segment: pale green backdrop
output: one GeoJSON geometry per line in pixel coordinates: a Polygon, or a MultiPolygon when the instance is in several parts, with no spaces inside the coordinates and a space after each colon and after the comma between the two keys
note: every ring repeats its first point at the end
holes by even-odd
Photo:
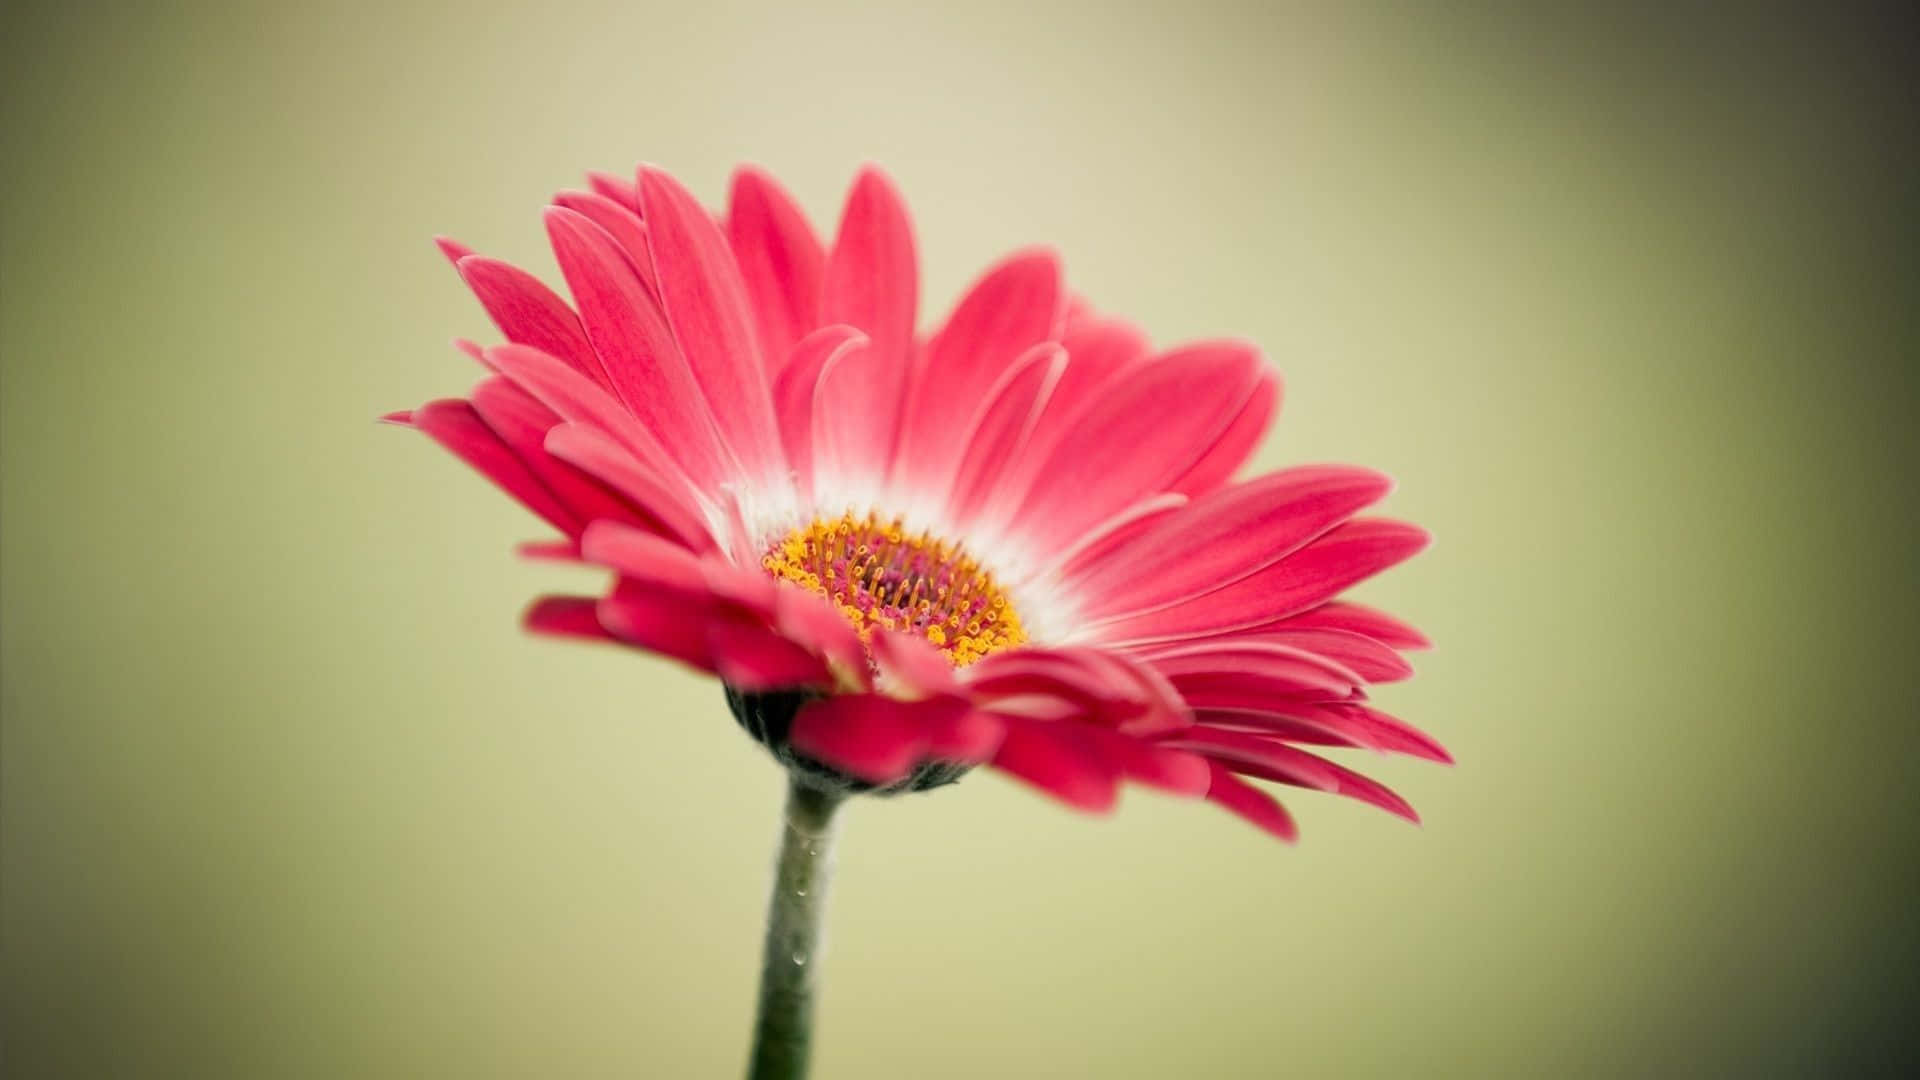
{"type": "Polygon", "coordinates": [[[822,1077],[1817,1075],[1911,1064],[1916,962],[1916,385],[1911,51],[1901,18],[1828,11],[1419,6],[425,4],[9,6],[5,16],[0,542],[0,964],[4,964],[3,1070],[13,1077],[706,1077],[741,1067],[780,777],[726,715],[718,687],[663,662],[524,637],[515,619],[529,596],[579,579],[510,557],[537,523],[421,439],[370,418],[468,387],[476,374],[447,338],[494,334],[427,238],[442,231],[551,275],[537,209],[584,170],[660,162],[716,203],[733,162],[770,166],[824,222],[862,160],[889,166],[916,207],[930,313],[996,254],[1033,241],[1059,246],[1081,290],[1167,339],[1234,332],[1264,342],[1288,380],[1288,403],[1258,463],[1354,460],[1399,477],[1389,510],[1432,527],[1436,548],[1365,590],[1440,642],[1383,702],[1441,736],[1461,763],[1368,762],[1424,810],[1424,829],[1328,796],[1292,796],[1305,836],[1292,850],[1211,809],[1135,792],[1112,820],[1084,819],[994,775],[847,815],[818,1053],[822,1077]]]}

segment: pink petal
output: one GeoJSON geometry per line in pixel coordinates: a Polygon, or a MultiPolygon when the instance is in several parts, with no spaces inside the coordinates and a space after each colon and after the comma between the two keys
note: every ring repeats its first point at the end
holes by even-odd
{"type": "Polygon", "coordinates": [[[457,268],[459,262],[463,259],[474,254],[473,249],[449,237],[443,236],[436,236],[433,241],[446,259],[457,268]]]}
{"type": "Polygon", "coordinates": [[[589,524],[580,538],[583,559],[613,569],[632,582],[658,589],[670,589],[707,597],[721,604],[750,611],[766,620],[774,616],[778,590],[774,582],[757,569],[738,566],[719,556],[697,554],[670,540],[613,521],[599,521],[589,524]]]}
{"type": "Polygon", "coordinates": [[[869,344],[853,343],[834,352],[822,365],[814,393],[811,432],[809,438],[815,490],[831,480],[870,491],[884,481],[891,453],[895,407],[887,398],[894,392],[884,357],[869,344]]]}
{"type": "Polygon", "coordinates": [[[977,764],[991,760],[1004,740],[1006,728],[1003,720],[983,711],[969,708],[931,719],[927,726],[927,758],[938,761],[977,764]]]}
{"type": "Polygon", "coordinates": [[[1212,782],[1207,794],[1208,799],[1287,843],[1294,843],[1297,839],[1297,826],[1284,808],[1268,794],[1238,779],[1224,766],[1214,763],[1212,767],[1212,782]]]}
{"type": "Polygon", "coordinates": [[[875,166],[863,169],[849,194],[823,281],[821,323],[851,325],[865,332],[871,340],[870,378],[876,382],[862,397],[859,406],[877,410],[862,421],[874,430],[873,442],[881,448],[883,466],[891,456],[913,350],[918,296],[918,268],[911,223],[903,201],[893,181],[875,166]]]}
{"type": "Polygon", "coordinates": [[[1404,799],[1378,783],[1317,756],[1262,736],[1195,726],[1170,744],[1195,750],[1227,765],[1234,771],[1287,784],[1348,796],[1381,808],[1417,823],[1420,817],[1404,799]]]}
{"type": "Polygon", "coordinates": [[[643,167],[640,172],[641,197],[664,307],[676,339],[716,415],[723,438],[753,481],[784,475],[785,467],[772,405],[771,382],[761,357],[746,292],[732,254],[713,219],[678,182],[659,170],[643,167]]]}
{"type": "Polygon", "coordinates": [[[929,707],[928,703],[905,703],[879,694],[835,695],[806,704],[796,715],[789,736],[790,745],[801,753],[870,783],[883,786],[904,779],[928,753],[928,714],[944,715],[958,704],[948,701],[929,707]]]}
{"type": "Polygon", "coordinates": [[[1066,365],[1065,355],[1058,345],[1045,343],[1034,347],[1007,369],[990,393],[963,441],[962,454],[955,459],[956,470],[950,479],[943,473],[935,474],[933,462],[924,461],[920,482],[951,492],[949,506],[954,521],[963,527],[976,519],[993,500],[1006,467],[1023,453],[1037,418],[1066,365]]]}
{"type": "MultiPolygon", "coordinates": [[[[917,490],[945,487],[967,449],[968,430],[1009,367],[1034,346],[1060,335],[1063,293],[1059,260],[1051,250],[1032,250],[1015,254],[988,271],[966,293],[942,330],[929,343],[925,360],[909,389],[894,474],[902,482],[917,490]]],[[[1023,435],[1028,417],[1020,418],[1023,435]]]]}
{"type": "Polygon", "coordinates": [[[1083,537],[1057,555],[1042,576],[1067,581],[1075,580],[1099,565],[1113,553],[1134,542],[1139,536],[1161,524],[1166,516],[1187,506],[1187,497],[1179,493],[1165,492],[1143,499],[1089,530],[1083,537]]]}
{"type": "Polygon", "coordinates": [[[551,429],[544,444],[551,456],[569,463],[599,480],[640,510],[659,531],[691,550],[701,552],[713,550],[717,545],[705,521],[687,508],[683,500],[673,494],[664,481],[648,472],[633,455],[596,428],[570,421],[551,429]]]}
{"type": "Polygon", "coordinates": [[[529,631],[543,635],[604,641],[618,640],[600,624],[596,611],[599,598],[580,596],[556,596],[541,597],[530,606],[523,617],[523,624],[529,631]]]}
{"type": "Polygon", "coordinates": [[[518,501],[565,533],[573,535],[580,531],[582,523],[562,505],[528,467],[485,422],[469,402],[449,399],[432,402],[413,412],[413,425],[474,468],[518,501]]]}
{"type": "Polygon", "coordinates": [[[632,523],[642,521],[633,508],[576,468],[553,457],[545,448],[547,433],[560,422],[558,417],[504,376],[494,376],[475,386],[471,400],[476,411],[568,510],[581,522],[604,518],[632,523]]]}
{"type": "Polygon", "coordinates": [[[814,686],[831,686],[834,679],[822,658],[756,621],[743,618],[715,618],[707,624],[709,646],[718,675],[728,684],[751,692],[814,686]]]}
{"type": "Polygon", "coordinates": [[[812,437],[815,409],[815,396],[822,370],[839,355],[867,347],[867,338],[851,327],[836,325],[822,328],[806,336],[793,349],[793,354],[777,376],[774,389],[774,403],[784,451],[795,474],[800,493],[810,497],[813,490],[813,456],[812,437]]]}
{"type": "Polygon", "coordinates": [[[582,215],[606,232],[615,242],[650,295],[658,296],[658,288],[648,244],[646,227],[636,212],[596,192],[562,191],[554,199],[555,204],[582,215]]]}
{"type": "Polygon", "coordinates": [[[1187,347],[1131,368],[1096,395],[1049,456],[1016,514],[1016,520],[1031,523],[1025,531],[1042,550],[1053,551],[1069,546],[1081,533],[1144,497],[1159,492],[1193,465],[1244,405],[1252,391],[1260,362],[1258,354],[1248,346],[1225,343],[1187,347]]]}
{"type": "Polygon", "coordinates": [[[1254,452],[1267,430],[1278,407],[1280,396],[1280,383],[1277,372],[1264,369],[1252,397],[1216,443],[1187,474],[1172,485],[1175,490],[1197,495],[1216,489],[1231,478],[1254,452]]]}
{"type": "Polygon", "coordinates": [[[523,346],[503,346],[485,350],[489,365],[507,376],[562,418],[593,427],[615,440],[651,473],[658,476],[679,501],[692,513],[691,494],[695,489],[676,459],[664,449],[655,435],[638,422],[601,387],[546,354],[523,346]]]}
{"type": "Polygon", "coordinates": [[[1420,631],[1388,614],[1366,606],[1346,601],[1334,601],[1293,616],[1286,621],[1286,627],[1297,629],[1323,628],[1347,631],[1363,635],[1399,650],[1423,650],[1431,647],[1431,642],[1420,631]]]}
{"type": "Polygon", "coordinates": [[[1083,410],[1120,375],[1146,359],[1149,351],[1148,339],[1136,328],[1122,321],[1105,319],[1069,326],[1061,342],[1068,354],[1068,364],[1037,419],[1022,460],[1009,462],[992,505],[1010,514],[1060,441],[1077,428],[1083,410]]]}
{"type": "Polygon", "coordinates": [[[1454,759],[1437,740],[1409,724],[1376,709],[1356,702],[1320,703],[1275,703],[1271,710],[1201,709],[1197,720],[1206,726],[1271,732],[1284,740],[1363,748],[1383,752],[1403,754],[1450,765],[1454,759]]]}
{"type": "Polygon", "coordinates": [[[1117,677],[1113,669],[1093,662],[1093,650],[1066,650],[1029,648],[989,655],[964,670],[962,676],[975,700],[991,706],[1006,698],[1050,697],[1072,705],[1073,712],[1114,722],[1140,714],[1148,707],[1134,681],[1117,677]]]}
{"type": "MultiPolygon", "coordinates": [[[[1317,654],[1278,644],[1227,639],[1154,654],[1146,661],[1174,682],[1189,705],[1199,706],[1203,703],[1195,697],[1194,690],[1203,687],[1228,695],[1243,686],[1264,692],[1327,700],[1345,699],[1361,686],[1360,677],[1317,654]]],[[[1221,704],[1216,699],[1204,704],[1221,704]]]]}
{"type": "Polygon", "coordinates": [[[712,489],[736,472],[720,442],[712,414],[664,316],[610,235],[583,216],[560,206],[546,211],[548,234],[558,261],[580,307],[582,320],[603,367],[604,380],[629,411],[674,457],[697,488],[712,489]]]}
{"type": "Polygon", "coordinates": [[[572,540],[560,540],[556,541],[535,541],[523,542],[515,547],[516,554],[529,560],[577,564],[582,562],[577,543],[572,540]]]}
{"type": "Polygon", "coordinates": [[[1414,670],[1397,652],[1375,639],[1353,632],[1331,629],[1292,629],[1289,623],[1282,623],[1258,633],[1256,639],[1306,650],[1326,658],[1353,672],[1369,683],[1388,683],[1408,678],[1414,670]]]}
{"type": "Polygon", "coordinates": [[[621,205],[637,215],[641,213],[638,189],[634,183],[620,176],[603,172],[595,171],[586,174],[590,185],[595,192],[621,205]]]}
{"type": "Polygon", "coordinates": [[[581,538],[582,555],[588,561],[614,570],[629,580],[643,585],[700,594],[710,594],[705,567],[707,560],[682,546],[630,527],[608,522],[595,522],[588,526],[581,538]]]}
{"type": "Polygon", "coordinates": [[[877,627],[870,632],[870,646],[881,685],[896,697],[915,699],[954,693],[958,688],[955,671],[944,653],[919,635],[877,627]]]}
{"type": "Polygon", "coordinates": [[[1097,649],[1029,647],[989,656],[965,669],[961,677],[976,701],[1003,711],[1017,711],[1024,715],[1076,716],[1084,721],[1104,724],[1130,734],[1156,733],[1175,729],[1187,723],[1186,707],[1178,692],[1151,668],[1122,655],[1097,649]],[[1068,707],[1063,710],[1044,707],[1036,711],[1027,706],[1036,699],[1052,699],[1068,707]],[[1017,708],[1008,705],[1009,698],[1023,703],[1017,708]]]}
{"type": "Polygon", "coordinates": [[[598,620],[609,632],[622,641],[665,655],[707,672],[718,672],[706,627],[711,620],[729,616],[705,597],[676,590],[654,588],[622,581],[611,595],[601,600],[595,609],[598,620]]]}
{"type": "Polygon", "coordinates": [[[1065,724],[1008,719],[1004,737],[992,760],[994,766],[1079,809],[1104,813],[1112,808],[1117,798],[1120,770],[1102,754],[1095,751],[1065,724]]]}
{"type": "Polygon", "coordinates": [[[508,341],[553,356],[605,386],[604,377],[599,360],[577,316],[558,296],[532,276],[508,263],[476,255],[460,259],[457,269],[508,341]]]}
{"type": "Polygon", "coordinates": [[[1146,612],[1223,588],[1278,562],[1328,530],[1383,497],[1392,488],[1389,478],[1370,470],[1339,466],[1310,466],[1273,473],[1206,495],[1112,554],[1077,583],[1077,590],[1091,599],[1084,610],[1085,618],[1096,620],[1130,612],[1146,612]]]}
{"type": "Polygon", "coordinates": [[[1105,642],[1147,642],[1224,633],[1263,626],[1315,606],[1347,588],[1411,557],[1429,544],[1427,533],[1414,526],[1382,519],[1356,519],[1335,528],[1283,560],[1232,585],[1164,609],[1088,626],[1086,633],[1105,642]]]}
{"type": "Polygon", "coordinates": [[[865,647],[851,624],[824,596],[795,586],[783,586],[776,591],[774,623],[782,634],[833,664],[840,678],[856,680],[863,689],[871,686],[865,647]]]}
{"type": "Polygon", "coordinates": [[[762,352],[775,374],[799,340],[818,325],[826,257],[819,240],[791,196],[768,174],[747,166],[734,173],[726,231],[756,317],[762,352]]]}
{"type": "Polygon", "coordinates": [[[1086,728],[1078,734],[1096,744],[1120,769],[1127,778],[1177,795],[1198,796],[1205,794],[1209,787],[1211,768],[1207,759],[1192,752],[1155,744],[1126,734],[1101,728],[1086,728]]]}

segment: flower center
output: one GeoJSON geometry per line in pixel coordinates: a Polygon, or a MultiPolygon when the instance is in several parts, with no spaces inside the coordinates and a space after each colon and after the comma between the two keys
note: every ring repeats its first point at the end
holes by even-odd
{"type": "Polygon", "coordinates": [[[898,518],[886,522],[871,513],[859,518],[850,513],[831,519],[820,519],[796,529],[772,545],[761,562],[770,574],[827,596],[865,639],[874,625],[914,632],[945,651],[956,667],[967,665],[991,653],[1024,644],[1027,635],[1002,586],[964,548],[924,533],[907,534],[898,518]]]}

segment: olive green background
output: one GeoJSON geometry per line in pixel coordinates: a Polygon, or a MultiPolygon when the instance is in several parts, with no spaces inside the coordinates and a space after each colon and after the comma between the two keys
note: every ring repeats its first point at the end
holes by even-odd
{"type": "Polygon", "coordinates": [[[660,162],[716,204],[735,161],[771,167],[824,224],[862,160],[890,167],[916,210],[930,320],[990,258],[1030,241],[1058,245],[1080,290],[1165,340],[1232,332],[1262,341],[1288,379],[1288,400],[1259,465],[1336,459],[1383,467],[1402,482],[1387,508],[1436,532],[1433,551],[1362,590],[1440,642],[1382,702],[1442,737],[1461,764],[1363,760],[1423,809],[1422,829],[1334,797],[1292,793],[1304,839],[1287,849],[1213,809],[1134,791],[1112,819],[1085,819],[992,774],[928,796],[856,805],[845,819],[816,1064],[822,1077],[1816,1075],[1912,1065],[1917,836],[1915,222],[1911,29],[1891,15],[1728,6],[1701,9],[1145,5],[437,5],[404,1],[358,6],[9,5],[5,16],[0,537],[4,688],[0,749],[1,1068],[13,1077],[728,1077],[742,1065],[781,780],[704,680],[657,659],[527,638],[515,622],[530,595],[593,580],[511,557],[538,524],[415,434],[374,426],[375,414],[463,391],[477,376],[447,338],[495,335],[427,238],[439,231],[552,276],[537,209],[584,170],[660,162]]]}

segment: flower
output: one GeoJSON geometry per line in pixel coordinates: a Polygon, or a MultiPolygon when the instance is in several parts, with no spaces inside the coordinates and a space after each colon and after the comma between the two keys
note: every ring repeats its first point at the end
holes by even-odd
{"type": "Polygon", "coordinates": [[[1207,799],[1286,840],[1294,821],[1258,780],[1345,794],[1417,821],[1404,799],[1304,746],[1356,747],[1449,761],[1436,741],[1368,704],[1365,687],[1411,674],[1401,653],[1427,643],[1405,623],[1337,595],[1426,547],[1419,527],[1357,515],[1389,492],[1388,478],[1363,468],[1308,465],[1233,483],[1277,409],[1280,380],[1251,344],[1218,339],[1155,352],[1140,332],[1069,295],[1053,252],[1023,249],[983,273],[936,332],[918,335],[917,258],[907,211],[891,179],[872,167],[859,174],[830,248],[778,183],[756,168],[736,172],[725,215],[715,218],[667,173],[644,166],[633,184],[605,174],[557,197],[544,221],[573,305],[524,271],[446,240],[439,242],[508,342],[488,349],[459,343],[490,372],[470,394],[388,417],[426,433],[551,524],[563,537],[526,550],[613,571],[605,595],[544,597],[527,612],[530,629],[656,651],[721,678],[740,723],[812,782],[886,791],[933,786],[987,764],[1088,811],[1110,808],[1123,780],[1207,799]]]}

